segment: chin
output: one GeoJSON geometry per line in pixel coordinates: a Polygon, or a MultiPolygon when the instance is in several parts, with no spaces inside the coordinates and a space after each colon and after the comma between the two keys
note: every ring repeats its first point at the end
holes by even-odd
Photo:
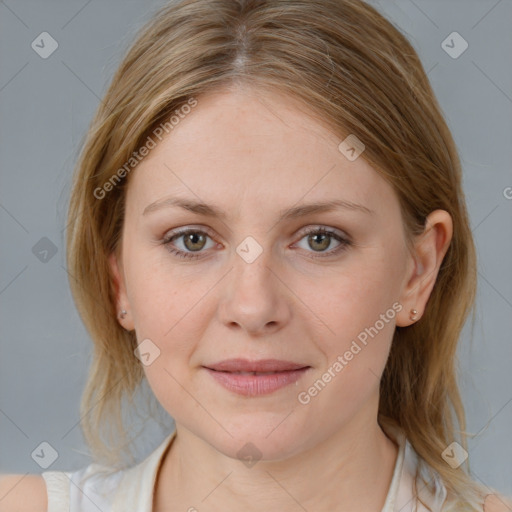
{"type": "Polygon", "coordinates": [[[231,435],[219,427],[217,436],[209,441],[218,451],[231,458],[235,459],[252,461],[257,460],[276,461],[288,458],[298,453],[303,447],[305,439],[303,434],[292,424],[285,425],[290,418],[283,420],[287,415],[280,414],[264,415],[259,419],[254,412],[250,418],[246,417],[244,421],[235,424],[219,421],[231,435]]]}

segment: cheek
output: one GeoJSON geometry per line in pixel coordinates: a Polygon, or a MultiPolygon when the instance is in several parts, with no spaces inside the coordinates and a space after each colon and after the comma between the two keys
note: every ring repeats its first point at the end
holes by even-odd
{"type": "Polygon", "coordinates": [[[189,267],[171,262],[165,248],[157,247],[143,254],[134,254],[131,260],[131,264],[127,271],[127,279],[130,285],[130,302],[133,306],[135,326],[138,336],[153,337],[167,343],[177,338],[175,331],[179,331],[179,338],[183,337],[183,327],[191,316],[197,315],[197,310],[201,308],[201,299],[215,283],[214,276],[207,278],[199,272],[199,267],[189,267]]]}
{"type": "Polygon", "coordinates": [[[383,248],[370,252],[363,258],[354,259],[342,272],[333,273],[329,281],[329,288],[316,287],[314,293],[310,293],[308,302],[315,305],[315,312],[322,320],[321,334],[310,331],[310,336],[324,354],[325,364],[321,371],[327,372],[325,377],[334,393],[348,402],[356,400],[359,394],[369,393],[378,386],[381,375],[386,363],[395,327],[396,317],[402,306],[397,302],[399,287],[397,283],[398,276],[396,269],[397,256],[395,251],[383,248]]]}
{"type": "Polygon", "coordinates": [[[168,409],[168,404],[175,403],[176,399],[183,400],[183,390],[179,383],[185,384],[191,357],[202,335],[202,324],[196,321],[202,314],[204,305],[201,299],[207,292],[208,288],[203,279],[186,277],[184,272],[178,268],[166,268],[159,262],[148,263],[147,257],[143,262],[133,258],[131,268],[127,268],[127,277],[130,284],[130,301],[138,343],[146,343],[151,353],[157,355],[151,357],[151,364],[142,366],[150,386],[160,402],[168,409]]]}
{"type": "Polygon", "coordinates": [[[323,429],[325,423],[338,424],[356,415],[367,403],[378,395],[381,377],[385,367],[392,341],[397,310],[377,296],[362,293],[360,297],[344,293],[333,298],[339,308],[332,306],[327,321],[335,333],[317,338],[317,345],[324,354],[325,364],[316,370],[314,375],[297,391],[299,401],[307,407],[312,418],[316,418],[314,428],[323,429]]]}
{"type": "Polygon", "coordinates": [[[395,327],[396,315],[401,306],[396,302],[392,303],[387,300],[386,294],[381,295],[377,292],[367,294],[363,292],[350,294],[344,293],[340,296],[334,297],[332,302],[337,304],[330,306],[327,322],[334,334],[330,333],[318,342],[326,356],[326,366],[325,370],[340,376],[339,381],[346,381],[341,386],[348,390],[354,385],[361,389],[368,385],[374,385],[380,377],[386,363],[395,327]],[[349,382],[349,387],[345,388],[349,382]]]}
{"type": "MultiPolygon", "coordinates": [[[[399,296],[398,276],[396,272],[397,262],[396,255],[392,253],[386,253],[384,248],[375,248],[362,257],[353,257],[344,268],[329,275],[320,286],[316,286],[314,294],[310,293],[309,303],[316,305],[316,311],[329,327],[328,334],[336,340],[347,340],[355,338],[358,334],[373,325],[390,309],[399,296]]],[[[393,316],[393,309],[388,316],[393,316]]]]}

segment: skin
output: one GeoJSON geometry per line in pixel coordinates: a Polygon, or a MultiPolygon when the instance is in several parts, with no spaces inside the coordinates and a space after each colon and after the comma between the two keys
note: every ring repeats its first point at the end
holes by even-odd
{"type": "Polygon", "coordinates": [[[443,209],[430,213],[424,235],[419,236],[413,253],[407,252],[398,198],[392,188],[362,157],[350,162],[337,148],[341,140],[287,96],[242,88],[219,91],[200,98],[197,105],[133,171],[127,194],[120,259],[111,254],[110,261],[117,288],[118,308],[129,312],[120,322],[124,328],[136,331],[139,342],[149,337],[161,353],[144,371],[155,396],[176,422],[177,436],[158,473],[153,510],[246,511],[283,510],[380,511],[388,492],[398,448],[377,423],[379,382],[387,360],[395,326],[410,326],[410,309],[416,309],[421,317],[452,235],[451,216],[443,209]],[[253,397],[238,396],[217,384],[201,366],[231,357],[286,359],[313,367],[298,382],[268,395],[253,397]],[[403,308],[306,406],[298,402],[297,393],[308,389],[350,346],[359,333],[375,323],[396,301],[403,308]],[[365,205],[373,214],[346,209],[311,214],[306,217],[278,222],[279,211],[300,204],[339,198],[365,205]],[[224,220],[207,217],[173,206],[142,215],[148,205],[170,195],[215,204],[227,214],[224,220]],[[161,242],[172,230],[185,227],[208,230],[206,240],[187,244],[183,235],[170,244],[180,250],[201,256],[191,261],[172,254],[161,242]],[[305,228],[328,227],[353,242],[335,255],[340,243],[334,238],[325,245],[304,233],[305,228]],[[262,247],[262,253],[250,264],[235,251],[248,235],[262,247]],[[236,453],[249,441],[263,454],[252,468],[239,461],[236,453]]]}

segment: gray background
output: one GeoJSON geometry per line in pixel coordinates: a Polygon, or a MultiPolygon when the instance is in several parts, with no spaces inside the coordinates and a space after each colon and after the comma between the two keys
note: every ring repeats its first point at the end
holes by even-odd
{"type": "MultiPolygon", "coordinates": [[[[117,65],[134,32],[162,2],[116,0],[100,1],[0,0],[0,231],[1,237],[0,300],[0,471],[11,473],[38,473],[42,471],[30,455],[43,440],[49,442],[60,454],[49,470],[75,470],[89,463],[80,427],[78,406],[91,356],[91,344],[75,309],[68,286],[64,250],[64,230],[72,169],[81,139],[117,65]],[[47,60],[40,57],[30,45],[45,30],[57,40],[59,47],[47,60]],[[39,243],[58,251],[44,263],[32,250],[39,243]]],[[[422,59],[461,153],[464,171],[464,184],[479,257],[479,283],[476,323],[473,340],[467,323],[460,345],[460,379],[468,420],[468,431],[479,435],[468,442],[473,477],[507,494],[512,494],[512,282],[512,188],[512,102],[512,0],[386,0],[370,2],[407,35],[422,59]],[[440,44],[455,30],[470,44],[467,50],[456,60],[448,55],[440,44]]],[[[140,426],[143,430],[138,446],[139,458],[146,455],[160,443],[167,432],[166,427],[152,420],[140,426]]]]}

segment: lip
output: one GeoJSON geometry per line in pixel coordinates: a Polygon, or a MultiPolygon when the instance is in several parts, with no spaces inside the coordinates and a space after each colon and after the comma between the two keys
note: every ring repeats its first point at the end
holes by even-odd
{"type": "Polygon", "coordinates": [[[287,361],[271,360],[250,361],[242,359],[226,360],[204,368],[212,377],[218,383],[230,391],[243,396],[251,396],[268,395],[299,380],[311,367],[287,361]],[[251,374],[238,372],[275,372],[273,373],[251,374]]]}
{"type": "Polygon", "coordinates": [[[265,359],[252,361],[247,359],[237,358],[222,361],[204,366],[209,369],[225,372],[281,372],[295,370],[308,367],[308,365],[283,360],[271,359],[265,359]]]}

